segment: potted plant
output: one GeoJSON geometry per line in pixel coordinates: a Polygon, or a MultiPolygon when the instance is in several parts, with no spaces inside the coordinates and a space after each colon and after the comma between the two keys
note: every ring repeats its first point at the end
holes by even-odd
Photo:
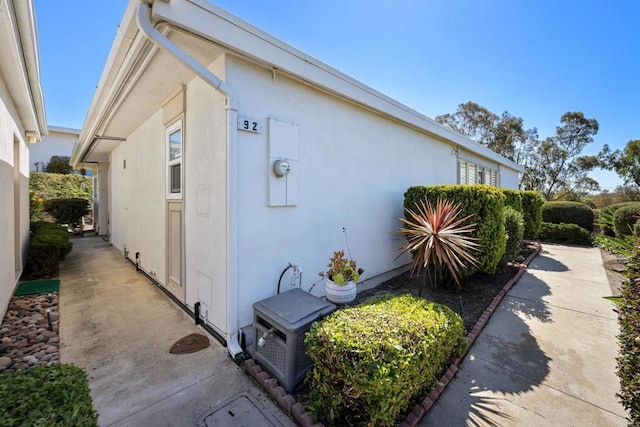
{"type": "Polygon", "coordinates": [[[357,289],[356,285],[361,275],[364,271],[362,268],[358,268],[354,260],[345,258],[345,254],[343,250],[334,252],[327,266],[328,270],[319,274],[325,278],[325,294],[328,301],[339,304],[351,303],[355,300],[357,293],[357,289]]]}

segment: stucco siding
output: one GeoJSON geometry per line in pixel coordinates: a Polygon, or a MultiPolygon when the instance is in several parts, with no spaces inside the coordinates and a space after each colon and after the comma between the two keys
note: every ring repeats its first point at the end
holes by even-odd
{"type": "MultiPolygon", "coordinates": [[[[184,148],[185,152],[185,230],[186,252],[186,303],[192,307],[197,301],[201,302],[202,315],[221,333],[227,333],[227,177],[227,147],[225,97],[217,92],[201,79],[197,78],[187,85],[187,100],[184,148]]],[[[223,75],[224,58],[222,57],[210,67],[214,72],[223,75]]]]}
{"type": "Polygon", "coordinates": [[[166,283],[165,238],[165,219],[166,215],[165,190],[165,136],[161,111],[157,112],[130,135],[111,154],[110,174],[112,194],[111,212],[112,216],[111,233],[111,242],[121,251],[128,250],[130,259],[134,260],[136,251],[141,253],[141,267],[148,272],[154,272],[161,283],[166,283]]]}
{"type": "Polygon", "coordinates": [[[4,85],[0,79],[0,192],[1,196],[0,211],[0,254],[2,254],[0,264],[0,319],[4,314],[8,304],[14,290],[27,258],[29,233],[29,191],[28,172],[29,155],[28,148],[22,137],[24,133],[20,125],[11,112],[15,112],[4,85]],[[18,158],[20,163],[15,165],[15,150],[17,146],[19,151],[18,158]],[[19,170],[18,187],[15,183],[15,167],[19,170]],[[16,189],[19,195],[16,201],[16,189]]]}
{"type": "MultiPolygon", "coordinates": [[[[394,121],[278,74],[274,80],[270,71],[236,58],[229,61],[227,71],[228,81],[238,94],[239,114],[261,120],[264,130],[258,134],[239,132],[239,242],[240,324],[250,323],[253,302],[275,294],[280,274],[289,262],[299,264],[303,270],[302,288],[308,289],[320,279],[317,273],[324,270],[329,257],[335,250],[346,249],[343,227],[347,230],[352,256],[366,271],[363,278],[375,284],[379,276],[409,263],[407,256],[396,260],[399,241],[393,234],[400,224],[397,218],[402,215],[403,194],[409,186],[455,183],[457,178],[456,157],[452,146],[394,121]],[[268,207],[268,182],[272,172],[268,152],[268,116],[297,123],[299,130],[299,204],[291,207],[268,207]]],[[[313,289],[314,295],[324,294],[323,283],[318,283],[313,289]]]]}
{"type": "Polygon", "coordinates": [[[3,198],[7,202],[0,205],[0,253],[2,253],[2,259],[0,269],[0,315],[4,316],[8,304],[16,284],[14,236],[13,190],[13,165],[3,160],[0,160],[0,181],[2,184],[2,189],[3,198]]]}
{"type": "Polygon", "coordinates": [[[503,188],[508,188],[518,190],[519,188],[519,173],[509,168],[501,167],[500,172],[500,186],[503,188]]]}

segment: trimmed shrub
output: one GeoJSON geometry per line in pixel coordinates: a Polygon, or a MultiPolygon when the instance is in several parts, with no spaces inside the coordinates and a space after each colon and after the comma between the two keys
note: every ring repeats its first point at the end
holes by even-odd
{"type": "Polygon", "coordinates": [[[69,199],[57,199],[44,201],[44,209],[54,217],[58,223],[71,225],[70,226],[75,229],[81,226],[83,216],[89,214],[89,204],[86,199],[78,198],[73,198],[69,199]]]}
{"type": "Polygon", "coordinates": [[[523,208],[522,209],[524,224],[524,238],[529,239],[536,239],[540,231],[542,222],[542,208],[544,204],[544,198],[536,191],[522,191],[521,194],[523,208]]]}
{"type": "Polygon", "coordinates": [[[640,342],[638,338],[640,334],[640,252],[636,244],[634,252],[627,265],[628,280],[623,282],[621,290],[621,299],[618,309],[618,320],[620,327],[618,338],[620,345],[620,354],[617,359],[617,374],[620,380],[620,391],[618,395],[623,405],[629,412],[629,425],[635,426],[640,425],[640,369],[640,342]]]}
{"type": "Polygon", "coordinates": [[[0,425],[9,426],[97,426],[97,414],[93,408],[86,373],[81,369],[72,365],[64,364],[55,364],[48,367],[38,366],[26,370],[0,376],[0,406],[2,410],[0,414],[0,425]]]}
{"type": "Polygon", "coordinates": [[[69,235],[67,229],[57,224],[42,221],[31,224],[31,236],[27,262],[23,276],[31,279],[57,276],[58,271],[58,265],[72,249],[72,244],[69,240],[69,235]]]}
{"type": "Polygon", "coordinates": [[[632,203],[632,204],[621,206],[617,209],[613,215],[613,221],[615,236],[621,238],[627,235],[632,235],[634,225],[637,221],[640,214],[640,203],[632,203]]]}
{"type": "Polygon", "coordinates": [[[506,206],[504,210],[505,226],[507,237],[505,256],[510,258],[516,256],[519,252],[522,246],[524,231],[524,222],[522,213],[510,206],[506,206]]]}
{"type": "Polygon", "coordinates": [[[589,246],[593,243],[589,232],[583,228],[577,225],[564,223],[557,224],[553,223],[543,222],[542,225],[540,235],[540,240],[555,243],[580,245],[585,246],[589,246]]]}
{"type": "Polygon", "coordinates": [[[614,215],[619,208],[636,204],[640,206],[640,202],[622,202],[607,206],[601,209],[600,209],[598,217],[598,225],[600,228],[600,233],[606,236],[613,237],[615,236],[614,215]]]}
{"type": "Polygon", "coordinates": [[[517,190],[502,188],[501,190],[505,197],[505,206],[509,206],[517,211],[522,213],[523,209],[523,205],[522,192],[517,190]]]}
{"type": "Polygon", "coordinates": [[[593,232],[594,220],[594,214],[592,209],[586,204],[579,202],[555,201],[544,202],[542,209],[542,221],[557,224],[565,223],[566,224],[574,224],[579,226],[589,232],[593,232]]]}
{"type": "Polygon", "coordinates": [[[506,245],[506,235],[504,225],[504,203],[505,197],[501,190],[495,187],[487,185],[443,185],[441,186],[417,186],[411,187],[404,193],[404,208],[413,210],[419,201],[427,200],[434,206],[439,199],[445,199],[461,206],[460,216],[463,218],[469,215],[473,215],[467,222],[476,224],[476,231],[470,236],[478,239],[480,247],[475,255],[479,267],[468,266],[463,274],[467,276],[473,274],[479,270],[491,274],[495,273],[496,267],[504,254],[506,245]]]}
{"type": "Polygon", "coordinates": [[[336,311],[312,327],[305,339],[307,351],[315,366],[308,372],[306,380],[310,387],[308,408],[317,419],[328,425],[394,425],[397,417],[408,408],[413,399],[422,397],[434,386],[451,358],[462,355],[467,345],[462,319],[447,307],[408,295],[394,297],[386,296],[378,298],[359,306],[336,311]]]}
{"type": "Polygon", "coordinates": [[[30,172],[29,180],[30,206],[30,215],[32,221],[40,220],[45,201],[55,199],[78,198],[86,199],[92,207],[93,182],[93,178],[75,174],[64,174],[48,173],[30,172]]]}

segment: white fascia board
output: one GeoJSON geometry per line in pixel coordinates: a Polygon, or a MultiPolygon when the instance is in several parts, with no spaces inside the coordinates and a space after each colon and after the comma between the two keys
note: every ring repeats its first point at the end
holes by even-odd
{"type": "Polygon", "coordinates": [[[65,127],[52,125],[48,125],[48,130],[51,132],[61,133],[72,134],[77,136],[79,135],[81,131],[80,129],[65,127]]]}
{"type": "Polygon", "coordinates": [[[216,6],[204,0],[174,0],[169,3],[157,2],[153,3],[153,17],[156,22],[164,21],[199,35],[225,47],[231,51],[287,73],[310,84],[376,111],[439,138],[517,171],[522,173],[523,167],[487,148],[389,97],[310,56],[216,6]]]}
{"type": "Polygon", "coordinates": [[[120,84],[117,78],[122,76],[121,70],[133,53],[129,50],[139,36],[134,20],[137,1],[129,2],[118,28],[99,81],[86,116],[80,135],[73,149],[70,162],[74,168],[81,162],[81,158],[90,147],[92,143],[98,126],[104,116],[109,113],[111,102],[110,98],[113,94],[112,88],[120,84]]]}
{"type": "Polygon", "coordinates": [[[20,81],[20,87],[9,87],[13,94],[20,102],[22,114],[21,118],[26,131],[33,132],[37,135],[38,140],[47,133],[46,118],[45,114],[43,93],[40,80],[38,43],[37,28],[32,0],[4,0],[8,15],[10,28],[8,30],[12,39],[5,41],[11,44],[11,48],[16,58],[3,58],[3,60],[9,60],[13,62],[12,72],[16,81],[20,81]]]}

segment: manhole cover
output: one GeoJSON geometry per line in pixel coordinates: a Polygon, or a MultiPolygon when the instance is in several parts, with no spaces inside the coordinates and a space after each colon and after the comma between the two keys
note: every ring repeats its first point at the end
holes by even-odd
{"type": "Polygon", "coordinates": [[[170,349],[170,354],[184,354],[193,353],[209,347],[209,339],[205,336],[201,334],[191,334],[182,338],[172,345],[170,349]]]}

